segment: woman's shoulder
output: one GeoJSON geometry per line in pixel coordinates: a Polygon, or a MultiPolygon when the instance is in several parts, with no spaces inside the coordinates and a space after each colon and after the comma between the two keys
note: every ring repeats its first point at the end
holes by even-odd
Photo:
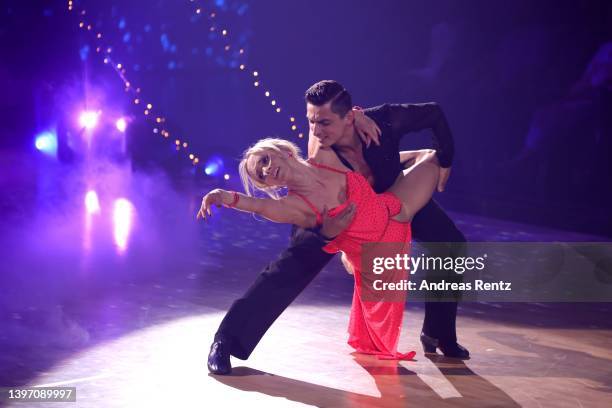
{"type": "Polygon", "coordinates": [[[314,156],[309,159],[317,163],[318,164],[334,168],[340,170],[344,170],[349,171],[349,169],[341,162],[336,153],[332,148],[328,147],[321,147],[314,156]]]}

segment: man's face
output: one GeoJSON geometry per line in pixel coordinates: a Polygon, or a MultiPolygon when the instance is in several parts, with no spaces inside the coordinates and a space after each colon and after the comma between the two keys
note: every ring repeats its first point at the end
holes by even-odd
{"type": "Polygon", "coordinates": [[[309,124],[309,129],[310,135],[314,136],[321,143],[322,147],[329,147],[335,144],[344,137],[351,134],[350,130],[352,129],[353,121],[353,113],[350,111],[342,118],[331,110],[331,102],[321,106],[317,106],[307,103],[307,117],[309,124]]]}

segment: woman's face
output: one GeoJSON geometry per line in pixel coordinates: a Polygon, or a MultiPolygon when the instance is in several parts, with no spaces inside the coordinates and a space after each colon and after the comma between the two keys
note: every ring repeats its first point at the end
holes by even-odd
{"type": "Polygon", "coordinates": [[[248,173],[256,183],[270,187],[278,187],[287,186],[293,175],[293,167],[290,162],[291,158],[290,153],[282,151],[280,152],[266,149],[262,151],[251,155],[247,158],[246,167],[248,173]]]}

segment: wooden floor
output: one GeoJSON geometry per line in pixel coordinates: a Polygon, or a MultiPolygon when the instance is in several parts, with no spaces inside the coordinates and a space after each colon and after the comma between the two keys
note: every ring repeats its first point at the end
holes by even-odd
{"type": "MultiPolygon", "coordinates": [[[[288,228],[222,209],[205,225],[193,221],[201,193],[173,187],[158,175],[132,174],[128,169],[106,169],[97,175],[91,188],[99,186],[101,212],[89,219],[83,208],[84,187],[79,174],[65,174],[65,167],[19,169],[20,178],[13,184],[4,186],[0,201],[4,216],[0,220],[0,289],[0,386],[59,385],[77,387],[77,403],[48,403],[49,407],[261,407],[313,406],[332,407],[513,407],[612,407],[612,304],[492,303],[462,303],[459,310],[458,333],[460,342],[470,350],[473,359],[465,362],[423,356],[418,340],[423,316],[422,304],[408,303],[399,351],[417,350],[415,361],[391,362],[351,353],[346,334],[353,283],[337,261],[332,262],[274,324],[247,361],[233,360],[233,376],[211,376],[206,369],[206,357],[214,334],[229,305],[249,287],[261,269],[287,245],[288,228]],[[134,222],[117,229],[111,209],[117,197],[129,197],[133,205],[134,222]],[[127,232],[118,246],[117,230],[127,232]]],[[[451,215],[470,241],[598,241],[598,237],[458,214],[451,215]]]]}
{"type": "Polygon", "coordinates": [[[247,406],[276,407],[299,406],[348,407],[442,407],[446,406],[477,407],[610,407],[612,388],[612,330],[598,330],[532,328],[501,324],[469,317],[461,319],[461,341],[473,353],[473,359],[464,362],[437,356],[424,356],[418,344],[418,329],[422,316],[416,308],[407,313],[400,350],[417,349],[416,361],[382,361],[370,356],[352,354],[346,342],[347,307],[298,306],[290,309],[274,326],[248,361],[233,360],[234,371],[232,376],[212,376],[207,373],[205,362],[209,337],[214,331],[222,315],[214,310],[201,316],[187,317],[144,329],[102,344],[66,359],[31,381],[31,385],[54,385],[77,386],[78,407],[123,406],[165,407],[170,406],[247,406]]]}

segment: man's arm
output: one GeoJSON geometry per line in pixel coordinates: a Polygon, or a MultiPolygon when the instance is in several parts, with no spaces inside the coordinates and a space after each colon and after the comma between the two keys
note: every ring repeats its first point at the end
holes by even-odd
{"type": "Polygon", "coordinates": [[[388,116],[388,120],[391,125],[393,131],[393,135],[398,138],[409,132],[420,131],[426,129],[431,129],[433,133],[433,149],[436,150],[438,159],[441,167],[446,168],[451,167],[454,154],[454,144],[451,132],[444,114],[437,103],[431,102],[432,103],[412,104],[387,104],[388,116]]]}

